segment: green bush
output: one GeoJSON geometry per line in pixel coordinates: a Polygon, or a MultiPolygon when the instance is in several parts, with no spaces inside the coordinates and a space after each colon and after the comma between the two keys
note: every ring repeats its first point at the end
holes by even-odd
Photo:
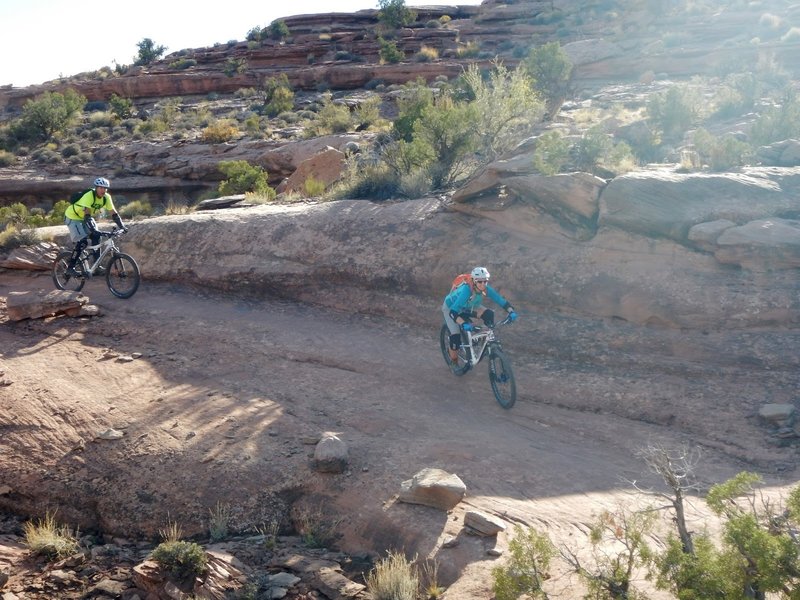
{"type": "Polygon", "coordinates": [[[307,129],[306,135],[312,137],[334,133],[342,133],[350,130],[352,126],[352,117],[349,109],[346,105],[334,103],[331,94],[327,92],[323,95],[323,106],[316,115],[315,119],[307,129]]]}
{"type": "Polygon", "coordinates": [[[386,164],[366,165],[357,165],[353,163],[348,168],[342,178],[330,190],[331,197],[338,199],[356,199],[385,200],[399,196],[400,176],[386,164]]]}
{"type": "Polygon", "coordinates": [[[145,66],[161,58],[167,49],[165,46],[155,44],[153,40],[149,38],[145,38],[137,43],[138,51],[136,58],[134,60],[134,64],[138,66],[145,66]]]}
{"type": "Polygon", "coordinates": [[[420,49],[414,56],[414,60],[417,62],[429,62],[435,60],[439,58],[439,54],[437,49],[435,48],[423,45],[420,49]]]}
{"type": "Polygon", "coordinates": [[[120,120],[128,119],[133,116],[133,103],[130,99],[121,97],[113,93],[109,102],[109,110],[120,120]]]}
{"type": "Polygon", "coordinates": [[[231,77],[245,72],[247,68],[247,62],[245,58],[241,57],[229,57],[224,64],[223,71],[226,76],[231,77]]]}
{"type": "Polygon", "coordinates": [[[268,34],[270,38],[277,40],[282,40],[290,35],[290,31],[288,27],[284,21],[279,19],[272,22],[268,28],[268,34]]]}
{"type": "Polygon", "coordinates": [[[380,60],[382,64],[387,63],[393,64],[402,61],[405,57],[403,51],[399,49],[394,41],[385,40],[385,39],[379,36],[378,41],[380,46],[379,53],[380,60]]]}
{"type": "Polygon", "coordinates": [[[493,589],[496,600],[516,600],[525,593],[532,598],[548,598],[542,587],[545,580],[549,578],[548,571],[551,562],[558,552],[546,534],[541,534],[530,528],[526,529],[516,526],[514,536],[509,543],[507,565],[495,567],[492,571],[493,589]]]}
{"type": "Polygon", "coordinates": [[[544,175],[553,175],[560,172],[561,168],[568,162],[569,158],[570,144],[558,131],[547,131],[538,138],[533,156],[533,160],[534,168],[540,173],[544,175]]]}
{"type": "Polygon", "coordinates": [[[716,137],[704,129],[700,129],[695,132],[694,139],[694,145],[703,163],[708,164],[712,171],[726,171],[743,166],[752,155],[752,147],[746,143],[738,140],[731,136],[716,137]]]}
{"type": "Polygon", "coordinates": [[[201,546],[196,543],[183,541],[167,541],[158,545],[152,553],[152,557],[166,573],[180,581],[184,581],[205,574],[207,567],[207,555],[201,546]]]}
{"type": "Polygon", "coordinates": [[[523,61],[522,65],[532,80],[534,88],[542,95],[545,101],[548,115],[554,116],[560,108],[568,93],[573,66],[570,60],[558,42],[551,42],[540,46],[534,47],[523,61]]]}
{"type": "Polygon", "coordinates": [[[183,70],[197,65],[197,60],[188,58],[181,58],[169,64],[170,69],[179,70],[183,70]]]}
{"type": "Polygon", "coordinates": [[[753,145],[767,145],[775,142],[800,136],[800,103],[795,92],[790,90],[784,96],[778,105],[766,108],[752,125],[750,131],[750,138],[753,145]]]}
{"type": "Polygon", "coordinates": [[[22,114],[17,123],[16,136],[20,141],[45,141],[49,139],[56,133],[66,130],[74,121],[78,113],[86,103],[86,98],[70,88],[62,94],[58,92],[46,92],[34,99],[26,101],[23,107],[22,114]]]}
{"type": "Polygon", "coordinates": [[[698,118],[700,110],[700,100],[695,92],[686,86],[672,86],[666,92],[656,95],[647,102],[647,112],[649,119],[657,125],[666,140],[680,139],[683,135],[698,118]]]}
{"type": "Polygon", "coordinates": [[[262,107],[261,111],[268,116],[273,117],[283,112],[290,111],[294,106],[294,93],[292,90],[286,74],[281,74],[280,76],[268,78],[257,92],[262,102],[262,107]]]}
{"type": "Polygon", "coordinates": [[[405,0],[378,0],[378,7],[379,9],[378,18],[381,23],[392,29],[395,29],[409,25],[415,22],[417,17],[416,12],[406,7],[405,0]]]}
{"type": "Polygon", "coordinates": [[[222,161],[218,166],[219,170],[228,178],[224,180],[218,185],[218,192],[223,196],[247,193],[252,192],[267,195],[271,189],[268,184],[268,174],[261,167],[250,165],[247,161],[241,160],[235,161],[222,161]]]}

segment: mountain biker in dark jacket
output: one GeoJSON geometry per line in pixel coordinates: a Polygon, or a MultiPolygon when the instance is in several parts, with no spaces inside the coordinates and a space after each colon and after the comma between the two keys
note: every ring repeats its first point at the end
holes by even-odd
{"type": "MultiPolygon", "coordinates": [[[[91,240],[92,245],[96,245],[99,241],[99,235],[93,215],[98,211],[104,209],[109,211],[116,225],[121,229],[125,229],[120,216],[116,211],[112,198],[108,191],[110,184],[106,178],[99,177],[94,180],[94,188],[87,191],[84,195],[69,206],[65,212],[65,223],[68,228],[71,240],[76,244],[68,265],[67,273],[74,274],[74,269],[81,252],[91,240]]],[[[99,253],[95,250],[95,259],[99,258],[99,253]]]]}
{"type": "Polygon", "coordinates": [[[483,306],[483,298],[487,296],[509,313],[509,320],[513,321],[518,317],[509,301],[487,283],[491,275],[485,267],[475,267],[470,273],[472,283],[465,281],[450,291],[444,300],[442,307],[442,312],[450,333],[449,348],[450,360],[455,363],[457,359],[457,350],[461,343],[461,333],[472,329],[470,318],[474,316],[482,319],[487,327],[494,327],[494,311],[483,306]]]}

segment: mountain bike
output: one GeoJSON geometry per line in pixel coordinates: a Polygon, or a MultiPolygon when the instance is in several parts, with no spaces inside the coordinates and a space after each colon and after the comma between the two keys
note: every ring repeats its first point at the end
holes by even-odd
{"type": "MultiPolygon", "coordinates": [[[[450,331],[445,323],[440,330],[440,344],[442,353],[448,366],[455,375],[459,376],[463,375],[478,364],[484,357],[488,357],[488,367],[490,384],[495,397],[500,406],[509,410],[516,402],[516,384],[510,360],[503,350],[495,328],[474,326],[473,331],[462,332],[462,343],[458,351],[458,359],[454,362],[450,359],[449,350],[450,331]]],[[[497,325],[508,325],[512,320],[508,317],[497,325]]]]}
{"type": "Polygon", "coordinates": [[[113,295],[122,299],[130,298],[138,289],[141,277],[138,265],[132,257],[121,252],[114,239],[125,233],[126,229],[115,228],[111,231],[98,231],[102,239],[97,245],[90,245],[83,249],[74,268],[74,273],[68,273],[68,266],[74,251],[63,251],[58,254],[53,264],[52,276],[55,286],[60,290],[80,291],[88,280],[105,271],[106,284],[113,295]],[[92,255],[93,251],[99,251],[99,256],[95,261],[92,255]]]}

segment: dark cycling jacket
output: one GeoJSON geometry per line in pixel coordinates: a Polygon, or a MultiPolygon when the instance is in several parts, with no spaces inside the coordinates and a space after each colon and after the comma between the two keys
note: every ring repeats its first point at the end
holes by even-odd
{"type": "MultiPolygon", "coordinates": [[[[473,291],[469,283],[464,282],[448,294],[445,299],[446,304],[450,310],[456,313],[468,312],[472,312],[482,305],[483,295],[477,291],[473,291]]],[[[492,300],[504,309],[508,309],[511,303],[507,300],[488,283],[486,286],[486,295],[492,300]]]]}

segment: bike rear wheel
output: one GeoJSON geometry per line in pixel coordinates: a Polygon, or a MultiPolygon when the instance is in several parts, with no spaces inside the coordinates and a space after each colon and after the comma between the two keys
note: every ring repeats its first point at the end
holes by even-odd
{"type": "Polygon", "coordinates": [[[469,363],[466,358],[466,354],[463,348],[458,348],[458,360],[455,362],[452,361],[449,354],[449,343],[450,333],[447,325],[443,325],[440,331],[440,346],[445,362],[453,373],[458,376],[462,375],[469,370],[469,363]]]}
{"type": "Polygon", "coordinates": [[[52,273],[52,279],[57,289],[77,292],[82,289],[86,281],[83,272],[82,261],[78,261],[75,266],[76,276],[71,276],[67,275],[67,271],[70,260],[72,256],[72,251],[63,251],[58,254],[53,264],[52,273]]]}
{"type": "Polygon", "coordinates": [[[513,372],[509,358],[499,349],[494,348],[489,351],[488,357],[489,361],[489,377],[492,390],[497,401],[503,409],[509,409],[515,404],[516,398],[516,386],[513,372]]]}
{"type": "Polygon", "coordinates": [[[140,273],[138,265],[132,257],[126,254],[118,253],[113,256],[106,268],[106,282],[108,287],[112,294],[119,298],[124,299],[130,298],[138,289],[140,282],[140,273]]]}

